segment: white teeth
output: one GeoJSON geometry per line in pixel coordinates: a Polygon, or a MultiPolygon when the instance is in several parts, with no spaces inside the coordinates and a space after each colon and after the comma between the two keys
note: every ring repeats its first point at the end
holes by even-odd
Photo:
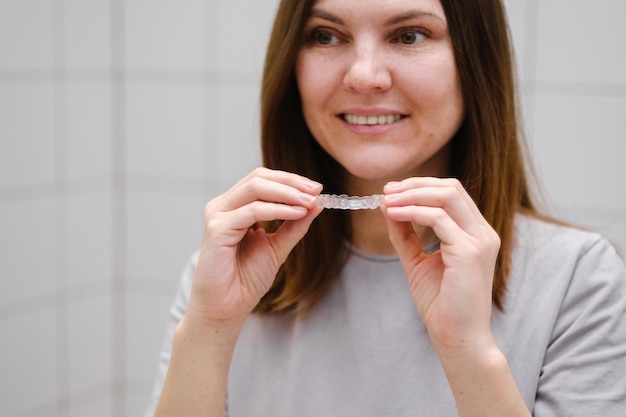
{"type": "Polygon", "coordinates": [[[391,115],[369,116],[362,116],[351,114],[344,114],[343,116],[344,120],[351,124],[360,125],[390,124],[396,122],[402,117],[398,114],[394,115],[390,114],[391,115]]]}

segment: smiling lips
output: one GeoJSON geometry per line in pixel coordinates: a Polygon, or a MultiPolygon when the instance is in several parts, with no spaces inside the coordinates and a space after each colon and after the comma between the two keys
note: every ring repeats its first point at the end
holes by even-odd
{"type": "Polygon", "coordinates": [[[348,123],[354,125],[381,125],[394,123],[402,118],[402,115],[398,114],[393,114],[373,116],[369,116],[350,114],[345,113],[340,116],[348,123]]]}

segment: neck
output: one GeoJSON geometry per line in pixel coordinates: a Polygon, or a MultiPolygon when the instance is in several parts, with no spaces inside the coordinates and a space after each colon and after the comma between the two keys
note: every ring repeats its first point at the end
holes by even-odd
{"type": "MultiPolygon", "coordinates": [[[[357,210],[350,213],[350,217],[352,225],[352,245],[361,250],[372,254],[389,255],[397,253],[390,240],[386,220],[380,209],[373,210],[357,210]]],[[[439,152],[439,158],[434,158],[423,166],[417,171],[398,176],[398,178],[388,178],[384,180],[368,180],[356,177],[346,171],[346,191],[349,195],[364,196],[382,194],[384,186],[391,180],[399,181],[412,176],[427,176],[444,177],[448,171],[447,164],[449,158],[450,144],[439,152]]],[[[427,247],[437,242],[437,237],[430,228],[413,223],[413,228],[422,247],[427,247]]]]}
{"type": "MultiPolygon", "coordinates": [[[[368,253],[382,255],[392,255],[397,253],[389,238],[387,225],[385,217],[379,209],[374,210],[359,210],[350,212],[352,227],[352,245],[361,250],[368,253]]],[[[412,224],[416,234],[423,247],[427,247],[435,243],[437,238],[432,229],[420,225],[412,224]]]]}

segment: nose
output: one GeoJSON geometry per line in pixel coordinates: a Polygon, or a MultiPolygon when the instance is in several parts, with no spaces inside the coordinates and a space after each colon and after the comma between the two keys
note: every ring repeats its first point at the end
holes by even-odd
{"type": "Polygon", "coordinates": [[[350,52],[350,61],[346,72],[344,76],[344,87],[349,91],[365,94],[370,94],[383,92],[389,90],[392,84],[392,79],[388,65],[391,64],[385,57],[383,52],[375,46],[370,44],[364,45],[355,45],[354,49],[350,52]]]}

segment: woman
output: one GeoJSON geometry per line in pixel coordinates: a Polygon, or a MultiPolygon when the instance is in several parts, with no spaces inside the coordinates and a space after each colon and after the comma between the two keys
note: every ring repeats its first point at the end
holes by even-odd
{"type": "Polygon", "coordinates": [[[184,275],[162,363],[163,385],[156,383],[157,415],[216,416],[428,415],[495,416],[620,415],[625,408],[626,330],[626,284],[624,266],[611,246],[596,234],[575,230],[544,219],[534,207],[524,169],[524,159],[518,131],[513,76],[504,11],[500,1],[418,0],[329,0],[303,1],[281,1],[267,54],[262,95],[262,145],[265,164],[206,206],[203,245],[184,275]],[[384,194],[380,210],[326,211],[316,201],[321,192],[362,196],[384,194]]]}

